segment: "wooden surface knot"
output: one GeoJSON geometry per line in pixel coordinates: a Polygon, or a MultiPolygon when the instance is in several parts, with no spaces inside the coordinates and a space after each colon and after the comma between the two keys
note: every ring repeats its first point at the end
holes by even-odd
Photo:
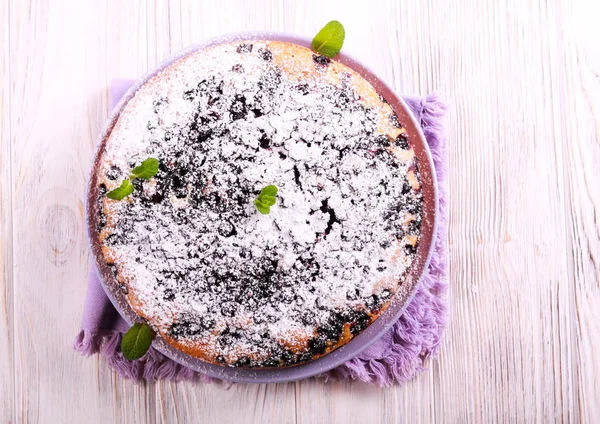
{"type": "Polygon", "coordinates": [[[71,206],[61,204],[50,204],[40,209],[38,213],[38,217],[41,247],[45,254],[45,256],[54,266],[63,266],[73,258],[72,254],[81,237],[81,220],[71,206]]]}

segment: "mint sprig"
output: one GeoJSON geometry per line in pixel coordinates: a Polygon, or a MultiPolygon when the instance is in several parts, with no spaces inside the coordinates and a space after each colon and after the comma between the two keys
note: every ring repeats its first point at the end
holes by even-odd
{"type": "Polygon", "coordinates": [[[274,185],[268,185],[262,189],[254,203],[258,211],[262,214],[269,214],[271,206],[275,205],[276,201],[276,196],[279,189],[274,185]]]}
{"type": "Polygon", "coordinates": [[[134,189],[133,185],[129,179],[125,179],[119,187],[107,193],[107,197],[114,200],[121,200],[125,197],[133,193],[134,189]]]}
{"type": "Polygon", "coordinates": [[[157,174],[159,167],[159,161],[154,158],[149,158],[142,162],[140,166],[134,168],[131,173],[131,177],[136,178],[145,179],[149,179],[157,174]]]}
{"type": "Polygon", "coordinates": [[[155,333],[149,325],[145,323],[135,323],[124,335],[121,342],[121,350],[125,358],[129,360],[135,360],[141,358],[148,351],[155,336],[155,333]]]}
{"type": "Polygon", "coordinates": [[[159,167],[159,161],[154,158],[148,158],[132,170],[130,176],[121,183],[121,186],[107,193],[107,197],[114,200],[120,200],[133,193],[134,189],[131,179],[135,178],[148,180],[157,174],[159,167]]]}
{"type": "Polygon", "coordinates": [[[312,42],[312,49],[319,54],[332,58],[338,54],[342,48],[345,37],[345,29],[339,21],[333,20],[326,24],[318,33],[314,38],[312,42]]]}

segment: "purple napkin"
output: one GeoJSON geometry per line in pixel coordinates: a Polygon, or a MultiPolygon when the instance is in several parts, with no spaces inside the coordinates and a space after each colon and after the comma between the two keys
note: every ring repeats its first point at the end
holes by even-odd
{"type": "MultiPolygon", "coordinates": [[[[446,189],[447,169],[446,138],[443,125],[446,107],[435,94],[422,97],[408,97],[404,98],[420,124],[430,148],[436,169],[439,193],[439,221],[434,249],[430,264],[413,299],[393,328],[360,355],[324,375],[325,378],[340,379],[357,379],[382,386],[405,382],[413,378],[425,369],[425,361],[438,351],[447,317],[445,293],[447,286],[447,194],[446,189]]],[[[87,293],[80,332],[74,341],[74,349],[84,355],[100,353],[106,357],[110,366],[121,376],[139,381],[150,380],[196,380],[211,381],[208,377],[199,374],[171,360],[152,348],[141,360],[129,361],[124,358],[120,350],[120,339],[129,326],[113,306],[103,290],[95,265],[90,263],[87,293]]],[[[134,81],[130,80],[115,80],[112,85],[110,95],[111,109],[115,106],[134,81]]]]}

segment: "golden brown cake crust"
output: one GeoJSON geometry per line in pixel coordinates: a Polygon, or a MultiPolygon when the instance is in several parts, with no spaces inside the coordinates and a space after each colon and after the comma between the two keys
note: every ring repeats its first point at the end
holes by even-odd
{"type": "Polygon", "coordinates": [[[323,356],[351,340],[387,308],[412,262],[419,241],[422,201],[417,161],[405,131],[392,110],[367,81],[346,66],[294,44],[256,40],[215,46],[178,60],[141,87],[122,112],[108,140],[97,177],[101,213],[98,222],[103,253],[135,312],[144,319],[171,345],[192,356],[213,363],[237,366],[290,366],[323,356]],[[161,163],[159,174],[147,182],[134,180],[135,192],[120,202],[106,198],[106,192],[117,188],[133,167],[148,157],[156,157],[161,163]],[[261,188],[270,183],[279,186],[278,202],[269,215],[260,215],[252,204],[261,188]]]}

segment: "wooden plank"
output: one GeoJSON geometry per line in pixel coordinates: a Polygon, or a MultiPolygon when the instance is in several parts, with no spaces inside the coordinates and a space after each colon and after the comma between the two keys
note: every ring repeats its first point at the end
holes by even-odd
{"type": "Polygon", "coordinates": [[[10,78],[9,59],[10,55],[9,40],[9,2],[3,2],[0,6],[0,44],[5,53],[0,61],[0,223],[0,359],[0,419],[5,417],[10,419],[14,414],[14,357],[12,328],[13,324],[13,269],[12,254],[13,250],[12,239],[12,170],[10,130],[10,78]]]}
{"type": "Polygon", "coordinates": [[[198,419],[198,412],[218,419],[220,411],[237,411],[239,420],[290,422],[294,420],[294,386],[252,386],[233,386],[162,383],[137,385],[114,376],[103,359],[79,357],[69,348],[77,331],[84,296],[88,253],[83,231],[83,187],[93,146],[107,117],[109,80],[119,76],[137,77],[171,51],[168,38],[155,37],[159,29],[169,24],[163,9],[155,10],[153,5],[139,1],[98,3],[95,8],[75,2],[60,4],[50,8],[38,3],[20,3],[12,12],[11,49],[19,53],[10,57],[10,65],[17,70],[10,92],[19,98],[13,105],[12,135],[14,154],[15,184],[21,195],[14,203],[14,229],[21,236],[16,240],[14,267],[16,284],[15,319],[14,327],[17,353],[14,363],[17,388],[15,421],[65,422],[102,421],[129,422],[187,422],[198,419]]]}
{"type": "MultiPolygon", "coordinates": [[[[401,391],[407,395],[405,399],[399,399],[394,388],[383,389],[358,382],[346,383],[335,382],[326,383],[321,380],[313,379],[296,383],[297,419],[298,423],[329,422],[400,422],[406,420],[410,422],[431,422],[430,407],[433,403],[430,379],[422,379],[408,385],[401,391]]],[[[393,84],[393,76],[390,70],[393,58],[398,56],[396,52],[389,44],[390,35],[397,33],[397,26],[403,23],[398,20],[399,14],[391,15],[390,13],[396,2],[382,2],[376,7],[367,2],[348,2],[342,7],[334,2],[324,2],[318,6],[308,2],[286,3],[284,15],[284,31],[312,36],[329,20],[336,19],[343,23],[346,30],[345,51],[358,58],[384,79],[393,84]]],[[[396,84],[397,91],[402,92],[405,87],[400,87],[396,84]]]]}
{"type": "MultiPolygon", "coordinates": [[[[223,419],[223,411],[227,411],[227,420],[246,422],[281,422],[290,423],[295,421],[295,385],[251,385],[168,383],[163,382],[155,385],[153,390],[156,394],[155,413],[158,421],[173,422],[174,417],[181,422],[197,421],[199,411],[204,421],[219,421],[223,419]]],[[[248,7],[238,2],[231,2],[218,6],[229,13],[224,19],[215,19],[214,8],[200,2],[171,2],[167,5],[163,4],[147,8],[147,58],[150,66],[154,66],[165,58],[188,45],[225,33],[246,28],[253,29],[248,19],[247,11],[248,7]]],[[[115,69],[114,74],[121,75],[129,71],[128,77],[135,77],[143,73],[146,69],[136,71],[115,69]]],[[[127,27],[118,27],[119,32],[127,31],[127,27]]],[[[114,51],[119,52],[120,46],[114,45],[114,51]]]]}
{"type": "Polygon", "coordinates": [[[598,347],[600,336],[600,323],[597,316],[600,306],[600,224],[597,217],[600,206],[600,189],[596,184],[600,162],[600,51],[597,41],[598,28],[595,18],[600,12],[600,4],[581,1],[566,2],[561,6],[565,16],[561,30],[565,41],[564,46],[557,54],[564,55],[561,85],[562,93],[558,107],[562,110],[561,122],[563,130],[556,142],[558,148],[562,149],[565,160],[564,182],[566,187],[564,203],[567,216],[567,231],[569,242],[568,282],[574,292],[571,302],[573,310],[571,339],[563,341],[574,345],[572,378],[575,384],[572,395],[575,399],[575,407],[583,422],[596,422],[600,413],[600,372],[597,366],[600,361],[600,351],[598,347]]]}
{"type": "Polygon", "coordinates": [[[98,33],[103,17],[102,9],[76,3],[50,6],[43,2],[11,2],[10,45],[11,87],[11,137],[13,156],[13,187],[18,196],[13,196],[14,270],[15,405],[14,422],[53,422],[81,421],[89,417],[100,417],[101,403],[112,402],[112,397],[99,392],[98,360],[81,358],[70,349],[78,328],[84,295],[88,254],[83,229],[83,186],[93,145],[92,136],[98,134],[100,121],[106,117],[105,74],[97,55],[104,47],[98,33]]]}
{"type": "Polygon", "coordinates": [[[452,195],[450,237],[453,316],[440,361],[440,390],[437,408],[451,422],[552,422],[559,421],[576,422],[580,418],[573,399],[571,324],[574,314],[571,303],[573,290],[561,283],[567,279],[566,260],[568,254],[565,211],[559,206],[565,192],[562,178],[563,154],[555,145],[557,126],[561,123],[553,100],[559,96],[560,60],[555,50],[561,42],[557,29],[563,16],[551,1],[546,5],[509,1],[483,3],[460,8],[449,7],[442,11],[450,22],[448,32],[442,32],[432,44],[441,43],[445,59],[432,78],[444,93],[456,93],[450,123],[452,145],[450,155],[451,172],[450,185],[452,195]]]}
{"type": "Polygon", "coordinates": [[[202,384],[161,382],[154,386],[157,399],[155,407],[157,421],[166,423],[175,422],[239,422],[285,424],[295,422],[295,409],[294,386],[290,384],[261,385],[216,383],[202,384]]]}
{"type": "MultiPolygon", "coordinates": [[[[403,4],[395,25],[404,30],[393,42],[410,57],[396,56],[392,67],[396,80],[405,92],[425,93],[435,90],[452,95],[449,120],[451,169],[458,170],[450,174],[451,210],[450,233],[452,318],[440,359],[434,397],[436,422],[469,422],[578,421],[574,376],[573,289],[563,283],[567,278],[566,258],[569,253],[565,213],[559,205],[564,195],[562,148],[557,148],[556,132],[560,122],[560,105],[552,101],[560,97],[560,30],[563,11],[554,2],[538,7],[534,3],[509,1],[441,5],[437,2],[414,2],[403,4]]],[[[404,387],[397,392],[404,398],[404,387]]]]}
{"type": "Polygon", "coordinates": [[[318,423],[333,422],[337,423],[348,422],[382,422],[384,412],[383,407],[383,394],[384,390],[359,382],[354,383],[332,382],[325,385],[322,380],[311,379],[296,383],[297,399],[297,422],[303,424],[320,422],[318,423]]]}
{"type": "Polygon", "coordinates": [[[13,222],[15,234],[14,261],[15,298],[14,313],[15,356],[14,364],[16,386],[14,422],[133,422],[140,416],[146,421],[154,421],[154,396],[142,387],[116,378],[102,359],[84,358],[72,351],[71,344],[79,326],[86,287],[88,252],[83,223],[83,190],[92,151],[108,114],[108,81],[106,56],[107,6],[98,2],[95,7],[74,1],[57,4],[50,8],[42,3],[11,3],[11,50],[17,52],[10,56],[11,69],[17,69],[11,80],[11,95],[18,99],[11,103],[11,120],[13,159],[13,185],[20,194],[13,202],[13,222]]]}

